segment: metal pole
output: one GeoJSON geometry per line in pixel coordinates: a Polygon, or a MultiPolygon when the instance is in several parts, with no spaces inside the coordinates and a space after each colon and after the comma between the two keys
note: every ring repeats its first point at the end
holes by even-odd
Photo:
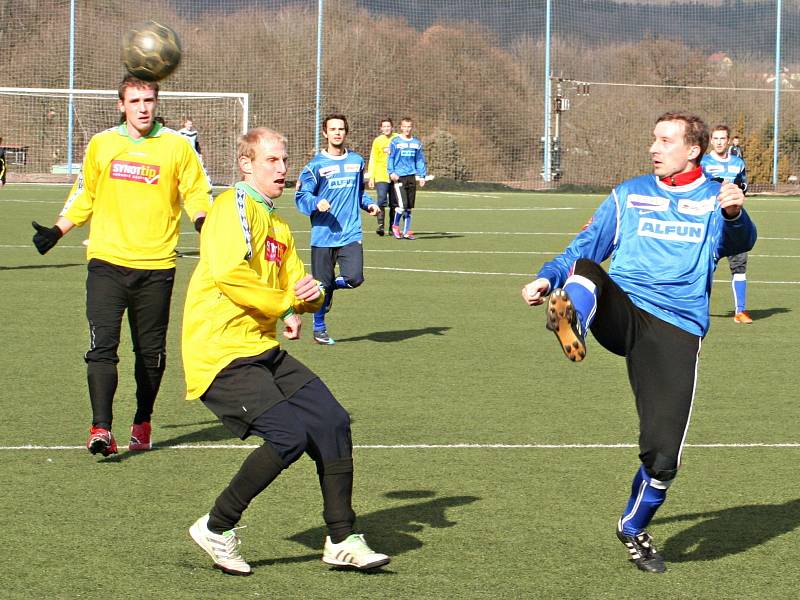
{"type": "Polygon", "coordinates": [[[545,182],[550,182],[551,178],[551,146],[550,131],[551,91],[551,66],[550,62],[551,30],[551,0],[546,0],[546,7],[545,51],[545,75],[544,80],[545,84],[544,101],[544,132],[543,137],[544,145],[543,178],[545,182]]]}
{"type": "Polygon", "coordinates": [[[68,99],[67,161],[67,174],[72,176],[73,152],[73,126],[74,98],[72,92],[74,88],[75,54],[75,0],[71,0],[70,5],[70,22],[69,45],[69,86],[70,93],[68,99]]]}
{"type": "Polygon", "coordinates": [[[315,120],[315,136],[314,140],[315,146],[315,152],[318,152],[320,147],[320,130],[321,108],[321,83],[322,61],[322,38],[323,22],[324,0],[318,0],[317,46],[316,85],[315,120]]]}
{"type": "Polygon", "coordinates": [[[773,166],[772,181],[773,187],[777,187],[778,179],[779,126],[780,102],[781,76],[781,24],[782,0],[777,0],[776,33],[775,66],[775,89],[774,112],[773,149],[773,166]]]}

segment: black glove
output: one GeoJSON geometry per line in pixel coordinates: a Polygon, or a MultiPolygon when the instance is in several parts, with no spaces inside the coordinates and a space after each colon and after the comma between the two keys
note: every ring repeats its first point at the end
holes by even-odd
{"type": "Polygon", "coordinates": [[[199,216],[194,222],[194,227],[197,232],[200,233],[204,223],[206,217],[204,216],[199,216]]]}
{"type": "Polygon", "coordinates": [[[33,237],[33,241],[39,253],[43,255],[53,248],[57,243],[59,239],[63,236],[61,229],[56,226],[48,228],[39,224],[33,220],[32,225],[36,231],[33,237]]]}

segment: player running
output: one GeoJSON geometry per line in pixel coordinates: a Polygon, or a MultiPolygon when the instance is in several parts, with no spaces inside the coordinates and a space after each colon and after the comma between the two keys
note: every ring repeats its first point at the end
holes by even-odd
{"type": "MultiPolygon", "coordinates": [[[[732,149],[728,148],[730,130],[727,125],[721,124],[714,127],[711,133],[711,151],[702,157],[701,166],[706,177],[710,179],[717,178],[722,181],[735,183],[746,193],[748,185],[745,163],[741,156],[734,155],[732,149]]],[[[754,321],[746,309],[746,295],[747,287],[746,272],[748,255],[746,252],[727,257],[732,279],[731,284],[734,303],[734,323],[750,324],[754,321]]]]}
{"type": "Polygon", "coordinates": [[[301,171],[295,196],[296,209],[311,218],[311,263],[313,275],[320,281],[325,291],[323,306],[314,314],[313,338],[320,345],[331,345],[335,343],[327,331],[326,314],[330,311],[334,289],[353,289],[364,283],[361,208],[373,216],[379,215],[379,206],[364,191],[364,159],[344,146],[349,127],[346,117],[340,114],[326,115],[322,122],[322,131],[328,146],[316,155],[301,171]],[[335,268],[338,263],[340,275],[335,276],[335,268]]]}

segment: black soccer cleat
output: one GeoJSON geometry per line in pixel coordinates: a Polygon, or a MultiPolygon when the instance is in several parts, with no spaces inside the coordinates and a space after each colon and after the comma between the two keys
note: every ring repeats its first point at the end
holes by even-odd
{"type": "Polygon", "coordinates": [[[576,312],[568,294],[562,289],[556,289],[551,294],[548,302],[546,328],[554,332],[567,358],[574,362],[581,362],[586,356],[585,339],[580,327],[576,312]]]}
{"type": "Polygon", "coordinates": [[[636,566],[640,570],[651,573],[664,573],[667,569],[664,559],[658,552],[653,543],[651,536],[646,530],[636,535],[626,535],[621,530],[617,529],[616,533],[618,538],[625,546],[630,554],[630,559],[636,566]]]}

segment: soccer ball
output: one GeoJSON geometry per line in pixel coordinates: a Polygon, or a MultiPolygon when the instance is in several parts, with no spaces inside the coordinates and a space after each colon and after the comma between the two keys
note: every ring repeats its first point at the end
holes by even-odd
{"type": "Polygon", "coordinates": [[[148,21],[128,31],[123,37],[122,52],[122,60],[128,72],[138,78],[148,81],[158,81],[170,75],[179,65],[182,54],[180,41],[176,33],[170,28],[154,21],[148,21]]]}

